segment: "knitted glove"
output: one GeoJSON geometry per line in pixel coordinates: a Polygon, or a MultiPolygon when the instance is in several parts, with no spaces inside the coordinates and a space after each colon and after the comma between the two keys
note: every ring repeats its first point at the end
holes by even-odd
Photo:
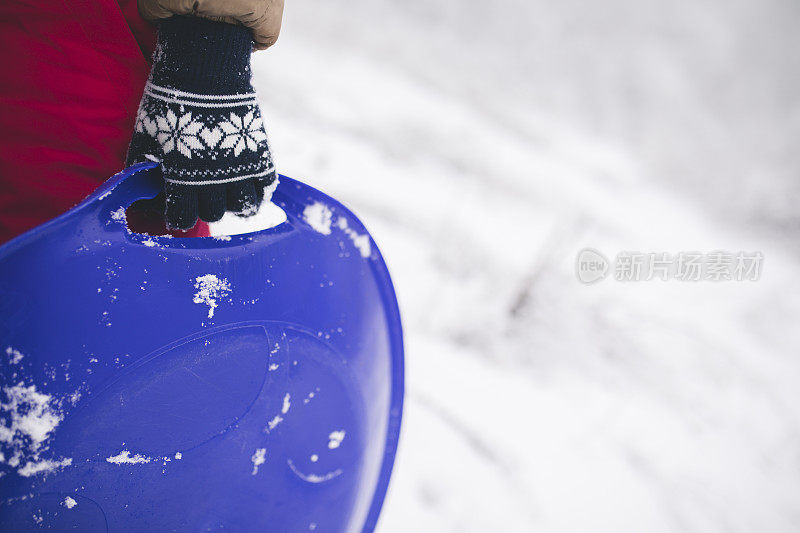
{"type": "Polygon", "coordinates": [[[218,221],[227,210],[246,216],[256,213],[267,188],[276,177],[258,103],[251,81],[250,57],[253,46],[250,30],[241,26],[191,17],[175,16],[161,22],[150,76],[145,87],[127,157],[127,165],[146,160],[160,160],[163,171],[167,226],[174,229],[187,229],[194,226],[198,217],[207,222],[218,221]]]}

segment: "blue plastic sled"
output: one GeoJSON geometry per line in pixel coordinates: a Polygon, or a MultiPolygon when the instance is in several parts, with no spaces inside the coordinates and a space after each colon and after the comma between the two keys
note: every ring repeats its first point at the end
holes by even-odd
{"type": "Polygon", "coordinates": [[[335,200],[306,185],[283,176],[272,200],[287,213],[287,221],[272,229],[223,239],[153,237],[128,231],[123,210],[137,199],[155,197],[160,185],[160,170],[148,162],[121,172],[69,212],[0,247],[0,531],[227,531],[322,532],[371,531],[375,526],[389,480],[397,444],[403,397],[403,350],[400,320],[393,288],[381,255],[356,217],[335,200]],[[332,217],[313,228],[303,215],[309,205],[327,206],[332,217]]]}

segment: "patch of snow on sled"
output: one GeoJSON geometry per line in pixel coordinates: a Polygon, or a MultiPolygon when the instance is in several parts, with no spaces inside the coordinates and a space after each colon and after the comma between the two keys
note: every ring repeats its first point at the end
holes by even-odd
{"type": "Polygon", "coordinates": [[[208,274],[196,277],[195,287],[199,291],[194,295],[193,302],[199,304],[204,304],[209,307],[208,314],[209,319],[213,318],[215,310],[218,306],[218,301],[228,295],[231,291],[231,286],[226,278],[220,278],[213,274],[208,274]]]}
{"type": "Polygon", "coordinates": [[[37,474],[46,473],[71,465],[73,459],[67,458],[55,460],[41,458],[41,453],[47,449],[47,442],[63,419],[63,415],[60,408],[61,403],[51,395],[38,391],[35,384],[26,386],[23,381],[16,385],[3,387],[0,399],[0,462],[16,470],[20,476],[29,477],[37,474]]]}
{"type": "Polygon", "coordinates": [[[253,464],[253,468],[251,473],[254,477],[258,472],[259,466],[265,463],[266,448],[257,448],[251,458],[253,464]]]}
{"type": "Polygon", "coordinates": [[[230,240],[230,236],[257,232],[272,228],[281,224],[287,220],[285,212],[278,206],[269,200],[265,200],[261,205],[257,213],[247,217],[239,216],[231,212],[226,212],[222,219],[217,222],[209,223],[209,227],[211,236],[220,240],[230,240]]]}
{"type": "Polygon", "coordinates": [[[21,362],[24,356],[20,351],[15,349],[11,347],[6,347],[6,354],[8,357],[10,364],[17,364],[21,362]]]}
{"type": "Polygon", "coordinates": [[[359,251],[363,258],[368,258],[371,254],[370,237],[366,234],[360,234],[348,226],[347,218],[339,217],[336,223],[337,227],[343,231],[348,236],[359,251]]]}
{"type": "Polygon", "coordinates": [[[345,436],[345,430],[341,430],[339,431],[334,431],[329,434],[329,438],[328,449],[335,449],[339,447],[345,436]]]}
{"type": "Polygon", "coordinates": [[[307,223],[316,231],[325,235],[330,235],[331,233],[332,212],[326,205],[320,202],[316,202],[307,206],[306,207],[303,212],[303,216],[307,223]]]}
{"type": "Polygon", "coordinates": [[[126,450],[123,450],[116,455],[105,458],[108,463],[120,465],[123,464],[145,464],[150,462],[153,458],[139,454],[131,455],[130,451],[126,450]]]}
{"type": "Polygon", "coordinates": [[[301,479],[309,483],[316,484],[322,483],[328,481],[337,477],[343,473],[343,469],[337,469],[333,471],[326,473],[323,475],[303,473],[297,468],[291,459],[287,460],[287,464],[295,475],[296,475],[301,479]]]}

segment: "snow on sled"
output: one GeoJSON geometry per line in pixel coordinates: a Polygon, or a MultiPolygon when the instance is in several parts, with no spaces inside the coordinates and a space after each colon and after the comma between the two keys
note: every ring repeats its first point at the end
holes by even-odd
{"type": "Polygon", "coordinates": [[[155,237],[128,231],[124,210],[137,199],[154,197],[160,188],[160,172],[154,163],[133,166],[110,179],[76,208],[0,247],[0,520],[0,530],[159,531],[369,531],[374,528],[388,484],[398,437],[403,395],[403,351],[400,319],[392,284],[379,251],[358,219],[338,202],[308,186],[283,176],[272,200],[286,212],[287,221],[269,230],[227,237],[189,238],[155,237]]]}

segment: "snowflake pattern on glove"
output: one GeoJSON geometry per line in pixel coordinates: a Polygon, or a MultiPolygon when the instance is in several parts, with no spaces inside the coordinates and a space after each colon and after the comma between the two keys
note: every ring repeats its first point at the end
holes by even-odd
{"type": "Polygon", "coordinates": [[[136,119],[135,134],[152,140],[152,150],[159,149],[161,153],[152,155],[162,160],[167,181],[198,184],[266,176],[274,172],[266,134],[260,110],[254,93],[226,95],[209,95],[190,93],[158,86],[148,82],[136,119]]]}
{"type": "Polygon", "coordinates": [[[203,127],[202,123],[192,119],[192,112],[187,112],[179,117],[174,114],[172,110],[168,110],[165,116],[156,116],[155,121],[157,127],[156,138],[161,146],[164,154],[169,154],[174,148],[186,157],[191,159],[193,152],[198,152],[204,148],[197,134],[203,127]]]}
{"type": "Polygon", "coordinates": [[[225,140],[220,144],[221,148],[233,148],[234,155],[238,156],[244,149],[248,149],[252,151],[257,151],[260,144],[266,140],[266,134],[262,125],[262,119],[251,110],[242,117],[240,117],[234,113],[230,113],[230,121],[223,121],[219,125],[225,134],[225,140]]]}
{"type": "Polygon", "coordinates": [[[216,116],[193,115],[190,111],[178,115],[169,108],[159,110],[152,114],[144,110],[138,111],[135,132],[146,133],[157,140],[165,155],[176,149],[187,158],[203,156],[215,159],[216,154],[231,151],[236,158],[245,150],[257,152],[266,148],[267,136],[263,127],[263,122],[256,109],[251,109],[242,115],[233,112],[224,120],[218,121],[216,116]]]}

